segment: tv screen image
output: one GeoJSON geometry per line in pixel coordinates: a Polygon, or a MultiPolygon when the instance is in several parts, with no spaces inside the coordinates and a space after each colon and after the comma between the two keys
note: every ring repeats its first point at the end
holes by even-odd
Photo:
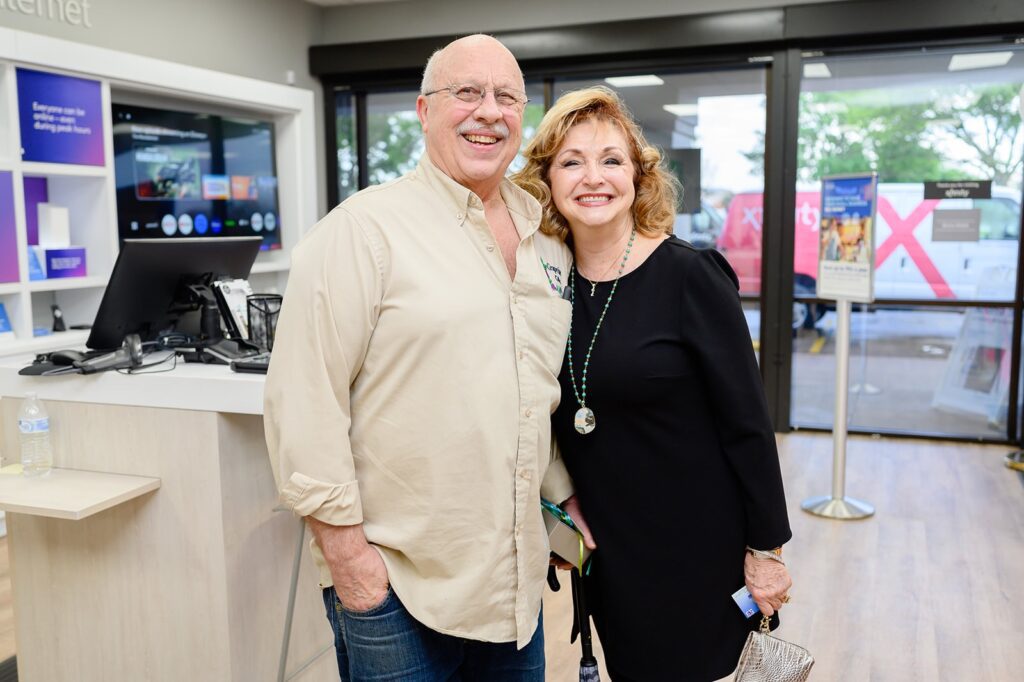
{"type": "Polygon", "coordinates": [[[260,236],[262,250],[281,249],[274,130],[271,122],[114,103],[112,109],[119,239],[260,236]]]}

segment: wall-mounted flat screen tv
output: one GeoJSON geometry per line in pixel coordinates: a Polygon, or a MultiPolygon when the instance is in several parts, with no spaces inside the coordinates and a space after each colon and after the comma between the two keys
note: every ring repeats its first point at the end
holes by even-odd
{"type": "Polygon", "coordinates": [[[114,103],[112,109],[119,239],[261,236],[263,250],[281,249],[275,152],[274,128],[271,122],[114,103]]]}

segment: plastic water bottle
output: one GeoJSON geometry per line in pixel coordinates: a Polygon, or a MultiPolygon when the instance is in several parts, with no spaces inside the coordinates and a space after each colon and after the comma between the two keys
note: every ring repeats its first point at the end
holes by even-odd
{"type": "Polygon", "coordinates": [[[28,393],[22,402],[18,415],[18,423],[20,439],[20,451],[23,475],[28,476],[39,476],[48,474],[52,467],[53,460],[49,429],[49,418],[44,405],[37,397],[35,393],[28,393]]]}

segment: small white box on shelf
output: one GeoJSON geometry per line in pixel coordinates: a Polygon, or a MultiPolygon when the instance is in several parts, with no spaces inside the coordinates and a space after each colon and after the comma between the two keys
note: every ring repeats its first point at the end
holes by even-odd
{"type": "Polygon", "coordinates": [[[38,223],[38,244],[43,247],[50,248],[65,248],[70,246],[70,233],[69,212],[67,207],[55,205],[50,203],[39,203],[37,207],[38,223]]]}

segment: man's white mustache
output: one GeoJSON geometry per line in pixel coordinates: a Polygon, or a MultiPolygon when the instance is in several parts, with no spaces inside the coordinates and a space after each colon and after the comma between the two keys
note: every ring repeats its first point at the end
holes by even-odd
{"type": "Polygon", "coordinates": [[[478,134],[488,132],[492,133],[501,138],[507,138],[510,133],[509,129],[504,123],[498,122],[491,124],[481,124],[473,122],[464,122],[457,127],[457,134],[461,135],[470,134],[478,134]]]}

